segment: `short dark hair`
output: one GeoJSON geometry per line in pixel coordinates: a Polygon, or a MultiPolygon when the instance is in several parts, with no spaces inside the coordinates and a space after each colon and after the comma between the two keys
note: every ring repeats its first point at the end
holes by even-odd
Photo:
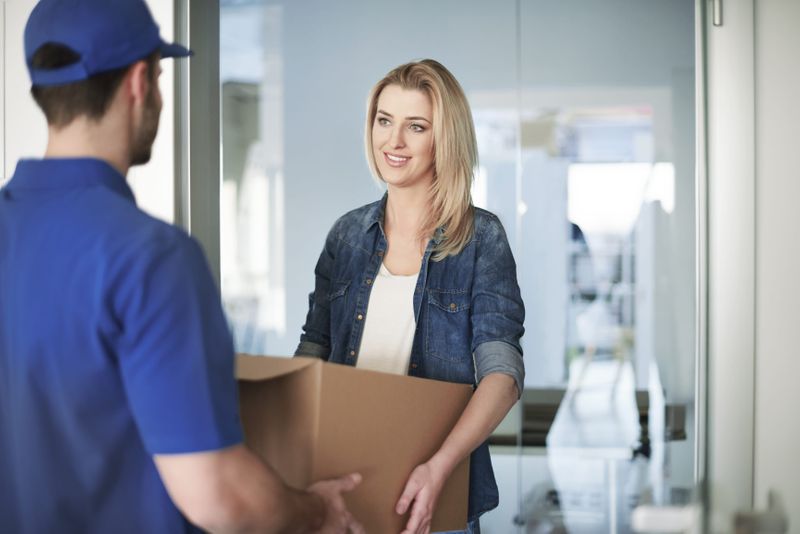
{"type": "MultiPolygon", "coordinates": [[[[66,126],[79,116],[84,115],[91,119],[98,120],[104,116],[130,65],[120,68],[96,74],[85,80],[62,85],[46,86],[32,85],[31,90],[32,96],[45,115],[49,125],[57,127],[66,126]]],[[[46,43],[36,50],[32,58],[32,67],[39,69],[56,69],[76,63],[81,59],[80,55],[67,46],[55,43],[46,43]]],[[[155,52],[145,59],[148,64],[148,76],[153,80],[158,56],[155,52]]]]}

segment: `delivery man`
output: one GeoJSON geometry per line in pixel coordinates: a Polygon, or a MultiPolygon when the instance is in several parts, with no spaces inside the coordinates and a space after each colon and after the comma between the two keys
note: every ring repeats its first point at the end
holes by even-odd
{"type": "Polygon", "coordinates": [[[361,532],[345,508],[341,493],[357,486],[358,474],[319,483],[304,491],[291,490],[261,461],[242,445],[232,342],[221,307],[219,295],[198,243],[177,228],[154,219],[138,209],[125,177],[130,166],[148,162],[162,104],[158,84],[159,58],[188,56],[190,52],[179,44],[165,44],[143,0],[40,0],[25,27],[25,50],[34,98],[48,120],[48,142],[44,159],[21,160],[8,184],[0,192],[0,533],[176,533],[202,529],[214,532],[361,532]]]}

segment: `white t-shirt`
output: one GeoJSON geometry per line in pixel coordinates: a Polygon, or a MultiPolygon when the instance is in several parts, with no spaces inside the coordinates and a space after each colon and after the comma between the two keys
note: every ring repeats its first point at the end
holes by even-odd
{"type": "Polygon", "coordinates": [[[382,264],[374,282],[367,309],[365,324],[356,367],[366,369],[401,375],[407,374],[416,326],[413,307],[413,297],[418,275],[394,275],[382,264]]]}

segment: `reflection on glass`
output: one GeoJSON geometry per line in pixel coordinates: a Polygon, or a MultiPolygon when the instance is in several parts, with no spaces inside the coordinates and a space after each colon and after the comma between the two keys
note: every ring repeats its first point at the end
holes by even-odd
{"type": "Polygon", "coordinates": [[[221,32],[222,172],[221,207],[222,293],[238,351],[264,355],[277,340],[286,337],[286,283],[284,273],[285,235],[283,173],[282,111],[283,107],[280,38],[281,8],[260,2],[223,2],[221,13],[221,32]]]}
{"type": "Polygon", "coordinates": [[[527,374],[523,399],[490,439],[500,494],[500,507],[481,518],[483,534],[518,532],[628,532],[631,509],[641,502],[682,503],[694,485],[694,209],[694,5],[693,1],[581,0],[575,2],[450,0],[406,2],[398,12],[396,3],[310,0],[221,0],[223,297],[239,351],[283,355],[294,352],[313,282],[313,268],[328,229],[340,213],[374,200],[379,194],[369,176],[362,148],[364,106],[369,86],[392,66],[420,57],[440,58],[463,84],[473,110],[481,160],[472,191],[474,203],[499,215],[514,250],[527,313],[523,343],[527,374]]]}

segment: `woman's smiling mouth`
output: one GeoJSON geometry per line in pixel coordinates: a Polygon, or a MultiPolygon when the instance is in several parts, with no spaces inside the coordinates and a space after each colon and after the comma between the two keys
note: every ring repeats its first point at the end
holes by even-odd
{"type": "Polygon", "coordinates": [[[411,159],[410,157],[400,156],[384,152],[385,159],[388,164],[393,167],[401,167],[407,163],[411,159]]]}

